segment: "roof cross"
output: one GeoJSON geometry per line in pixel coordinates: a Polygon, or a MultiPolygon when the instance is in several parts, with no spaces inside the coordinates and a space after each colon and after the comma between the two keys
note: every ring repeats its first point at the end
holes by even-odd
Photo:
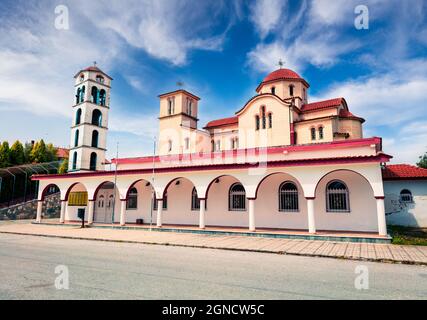
{"type": "Polygon", "coordinates": [[[281,60],[283,59],[279,59],[278,64],[281,70],[282,68],[284,64],[285,63],[281,60]]]}

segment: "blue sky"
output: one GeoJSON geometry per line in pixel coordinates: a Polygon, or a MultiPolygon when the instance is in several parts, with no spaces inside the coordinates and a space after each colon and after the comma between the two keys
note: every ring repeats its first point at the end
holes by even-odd
{"type": "Polygon", "coordinates": [[[352,112],[365,118],[365,136],[383,136],[384,150],[395,157],[393,161],[415,163],[418,157],[427,150],[427,1],[374,0],[361,2],[369,8],[369,30],[357,30],[354,25],[356,7],[361,1],[346,0],[296,1],[263,0],[245,1],[218,0],[190,1],[157,0],[121,1],[49,1],[1,1],[0,5],[0,141],[19,139],[23,141],[43,138],[60,146],[68,146],[72,114],[73,90],[73,76],[79,70],[97,61],[98,66],[114,78],[109,125],[108,156],[114,156],[116,142],[120,143],[119,152],[122,157],[151,153],[153,136],[157,134],[158,94],[177,89],[176,82],[184,81],[184,88],[201,97],[199,116],[201,128],[209,120],[233,115],[255,92],[256,87],[265,75],[277,68],[278,59],[285,60],[285,67],[295,70],[310,83],[309,101],[313,101],[341,96],[345,97],[352,112]],[[55,7],[61,4],[69,9],[69,30],[55,29],[55,7]]]}

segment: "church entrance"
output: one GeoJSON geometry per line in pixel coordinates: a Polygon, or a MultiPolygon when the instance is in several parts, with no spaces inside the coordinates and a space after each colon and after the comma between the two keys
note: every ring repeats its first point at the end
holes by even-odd
{"type": "Polygon", "coordinates": [[[94,222],[99,223],[112,223],[112,219],[114,204],[114,185],[111,183],[105,183],[102,187],[97,194],[95,205],[94,216],[94,222]]]}

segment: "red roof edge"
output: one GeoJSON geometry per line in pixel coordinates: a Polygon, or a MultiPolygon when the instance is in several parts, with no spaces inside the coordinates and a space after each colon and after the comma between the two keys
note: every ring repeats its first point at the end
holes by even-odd
{"type": "Polygon", "coordinates": [[[421,168],[413,165],[405,164],[390,164],[385,166],[384,166],[382,170],[383,180],[427,180],[427,169],[421,168]]]}

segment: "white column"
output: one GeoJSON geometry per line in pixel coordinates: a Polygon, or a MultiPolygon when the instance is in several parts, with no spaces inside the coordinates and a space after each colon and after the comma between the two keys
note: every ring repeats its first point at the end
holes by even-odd
{"type": "Polygon", "coordinates": [[[61,204],[60,219],[60,223],[64,223],[65,221],[65,212],[67,204],[67,201],[63,200],[61,200],[61,204]]]}
{"type": "Polygon", "coordinates": [[[163,200],[161,199],[162,200],[157,200],[157,227],[162,227],[162,216],[163,204],[163,200]]]}
{"type": "Polygon", "coordinates": [[[42,200],[38,200],[37,207],[36,221],[37,223],[41,223],[42,217],[42,210],[43,202],[42,200]]]}
{"type": "Polygon", "coordinates": [[[256,230],[255,223],[255,199],[248,199],[249,213],[249,231],[253,232],[256,230]]]}
{"type": "Polygon", "coordinates": [[[205,227],[205,206],[206,200],[204,199],[200,199],[199,223],[199,227],[200,229],[204,229],[205,227]]]}
{"type": "Polygon", "coordinates": [[[387,234],[387,230],[385,213],[384,198],[385,197],[376,197],[377,210],[378,228],[379,235],[384,236],[388,235],[387,234]]]}
{"type": "Polygon", "coordinates": [[[120,221],[120,225],[123,226],[125,225],[125,220],[126,206],[126,202],[128,201],[121,199],[121,204],[120,221]]]}
{"type": "Polygon", "coordinates": [[[94,208],[95,200],[89,200],[88,207],[89,205],[88,212],[88,224],[93,224],[94,214],[94,208]]]}
{"type": "Polygon", "coordinates": [[[314,208],[314,198],[306,198],[307,200],[308,221],[308,225],[309,233],[313,233],[312,234],[316,233],[315,221],[314,208]]]}

